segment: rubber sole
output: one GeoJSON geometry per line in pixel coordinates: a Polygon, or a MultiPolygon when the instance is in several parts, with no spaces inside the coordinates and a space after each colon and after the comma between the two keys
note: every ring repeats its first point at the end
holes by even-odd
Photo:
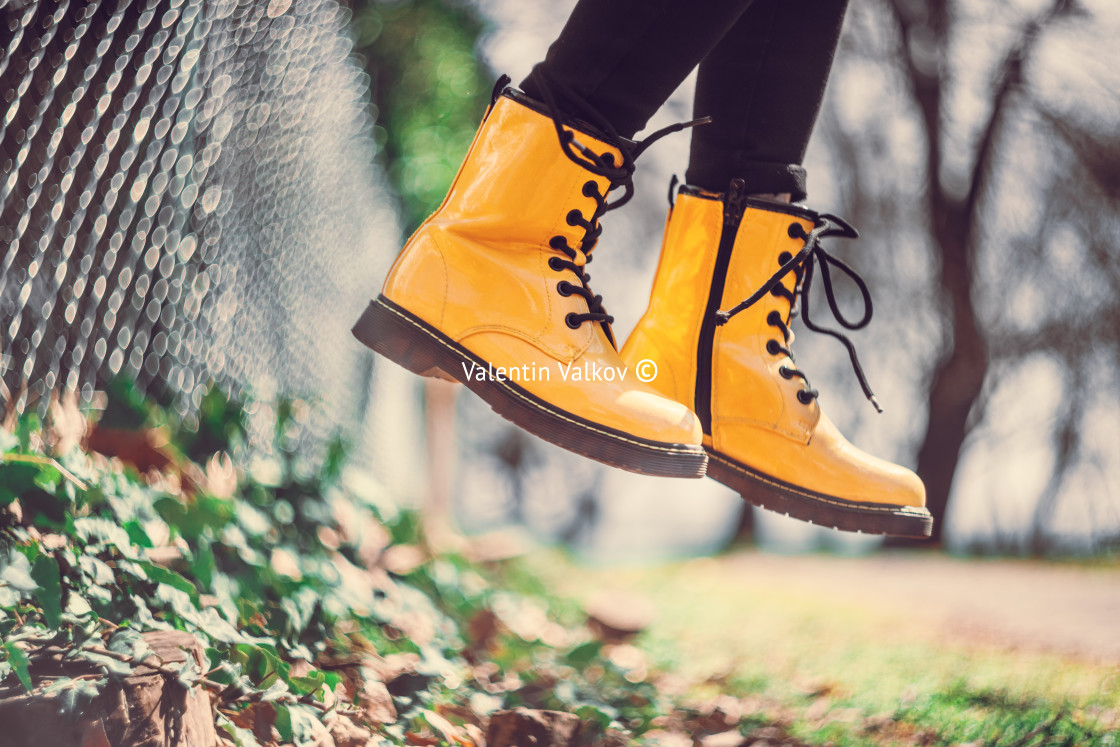
{"type": "Polygon", "coordinates": [[[740,493],[743,499],[754,505],[818,525],[846,531],[916,538],[927,538],[932,534],[933,518],[925,508],[910,507],[854,502],[800,488],[757,471],[709,448],[708,476],[740,493]]]}
{"type": "Polygon", "coordinates": [[[370,303],[351,331],[358,340],[371,349],[414,373],[460,382],[487,402],[495,412],[531,433],[562,448],[612,466],[645,475],[691,478],[704,477],[708,455],[700,445],[666,443],[644,439],[589,421],[546,402],[513,382],[471,378],[462,373],[474,365],[485,369],[490,364],[382,295],[370,303]]]}

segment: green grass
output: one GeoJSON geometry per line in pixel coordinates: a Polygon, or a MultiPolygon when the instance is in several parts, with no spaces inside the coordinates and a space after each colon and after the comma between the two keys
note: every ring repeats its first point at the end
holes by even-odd
{"type": "Polygon", "coordinates": [[[597,569],[582,567],[553,553],[527,558],[522,571],[552,595],[585,601],[606,587],[642,593],[654,603],[658,615],[638,643],[659,667],[686,680],[693,701],[729,694],[751,705],[753,722],[778,724],[792,736],[810,744],[863,745],[897,744],[1070,745],[1120,745],[1120,667],[1047,652],[1019,650],[945,630],[900,611],[819,599],[755,575],[746,576],[723,559],[692,560],[650,567],[597,569]]]}

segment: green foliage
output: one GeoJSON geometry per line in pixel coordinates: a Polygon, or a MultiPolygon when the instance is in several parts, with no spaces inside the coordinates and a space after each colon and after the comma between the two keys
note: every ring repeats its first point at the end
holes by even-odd
{"type": "Polygon", "coordinates": [[[492,76],[475,57],[475,45],[484,28],[477,12],[468,4],[438,0],[357,0],[354,4],[353,26],[357,51],[365,57],[376,112],[378,138],[389,177],[402,202],[406,231],[411,232],[442,202],[486,107],[493,82],[492,76]]]}
{"type": "Polygon", "coordinates": [[[629,667],[612,662],[586,630],[557,626],[540,598],[502,591],[462,556],[427,554],[417,513],[396,508],[375,485],[344,477],[345,448],[335,441],[314,469],[299,452],[298,415],[307,406],[295,400],[276,403],[271,448],[251,450],[245,444],[245,408],[216,392],[209,393],[198,433],[187,433],[171,415],[147,401],[117,410],[138,415],[129,423],[155,424],[176,436],[171,448],[213,466],[224,463],[205,448],[222,447],[233,469],[228,475],[219,469],[188,491],[168,475],[153,481],[96,454],[47,452],[41,423],[27,416],[13,435],[0,431],[0,681],[0,696],[24,691],[58,693],[64,708],[76,713],[109,683],[127,676],[150,656],[143,632],[174,629],[192,632],[205,646],[209,665],[201,672],[192,664],[162,667],[163,675],[185,686],[211,689],[220,704],[218,725],[234,743],[252,746],[260,724],[295,744],[313,744],[328,712],[342,713],[356,725],[400,744],[408,731],[451,742],[447,732],[481,724],[492,710],[520,705],[573,711],[585,719],[590,735],[614,726],[642,730],[663,710],[655,690],[629,667]],[[398,717],[386,724],[363,708],[364,681],[382,681],[398,717]],[[34,663],[59,655],[96,667],[101,678],[45,675],[34,663]],[[394,552],[415,558],[409,565],[384,561],[394,552]]]}

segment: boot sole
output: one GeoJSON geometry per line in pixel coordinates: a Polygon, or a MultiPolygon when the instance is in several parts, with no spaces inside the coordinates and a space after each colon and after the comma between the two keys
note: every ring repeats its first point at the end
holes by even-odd
{"type": "Polygon", "coordinates": [[[847,531],[915,538],[927,538],[932,534],[933,518],[925,508],[911,507],[890,507],[880,504],[853,502],[795,486],[753,469],[716,451],[709,449],[708,476],[740,493],[743,499],[754,505],[821,526],[847,531]]]}
{"type": "Polygon", "coordinates": [[[611,466],[646,475],[689,478],[704,477],[707,461],[706,451],[699,445],[677,444],[646,440],[587,420],[552,405],[511,382],[472,379],[458,373],[473,365],[486,369],[490,364],[383,296],[379,296],[367,308],[352,329],[354,336],[367,347],[416,374],[458,381],[486,401],[495,412],[527,431],[553,444],[611,466]]]}

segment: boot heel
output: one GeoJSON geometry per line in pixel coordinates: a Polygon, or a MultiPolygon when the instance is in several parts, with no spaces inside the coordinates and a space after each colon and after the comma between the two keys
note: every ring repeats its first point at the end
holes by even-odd
{"type": "Polygon", "coordinates": [[[353,335],[366,346],[415,374],[457,382],[458,378],[452,373],[458,369],[455,358],[432,341],[424,339],[423,332],[399,314],[381,303],[379,298],[370,303],[352,329],[353,335]]]}

